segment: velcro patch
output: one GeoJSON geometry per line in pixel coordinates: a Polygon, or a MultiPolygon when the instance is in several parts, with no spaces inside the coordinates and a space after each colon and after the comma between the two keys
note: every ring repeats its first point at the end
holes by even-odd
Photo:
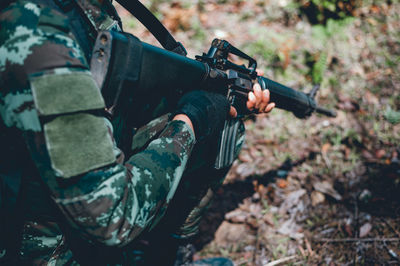
{"type": "Polygon", "coordinates": [[[34,97],[35,104],[37,109],[41,115],[53,115],[95,109],[100,109],[105,107],[103,98],[98,88],[89,72],[69,72],[71,73],[55,74],[46,74],[41,76],[31,77],[31,86],[34,97]]]}
{"type": "Polygon", "coordinates": [[[58,117],[44,125],[44,131],[48,150],[53,168],[60,177],[67,178],[78,175],[97,168],[113,163],[116,159],[113,152],[113,145],[106,126],[104,119],[90,114],[80,113],[79,114],[67,115],[58,117]]]}

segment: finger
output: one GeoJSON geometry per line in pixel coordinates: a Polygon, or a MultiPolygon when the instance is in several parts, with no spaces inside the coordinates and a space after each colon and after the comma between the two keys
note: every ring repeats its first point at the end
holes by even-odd
{"type": "Polygon", "coordinates": [[[257,75],[259,76],[263,76],[264,75],[264,71],[260,69],[256,69],[257,75]]]}
{"type": "Polygon", "coordinates": [[[271,103],[269,104],[268,104],[264,111],[264,113],[268,113],[272,111],[272,110],[275,106],[275,103],[271,103]]]}
{"type": "Polygon", "coordinates": [[[265,106],[267,105],[270,99],[270,91],[267,89],[263,91],[263,98],[262,100],[264,104],[265,102],[265,106]]]}
{"type": "Polygon", "coordinates": [[[253,92],[250,92],[248,95],[248,100],[246,104],[248,109],[251,110],[253,110],[256,102],[256,98],[253,92]]]}
{"type": "Polygon", "coordinates": [[[268,104],[269,100],[269,92],[268,90],[264,90],[263,92],[262,90],[262,100],[259,106],[258,111],[260,112],[264,112],[265,109],[268,104]]]}
{"type": "Polygon", "coordinates": [[[237,117],[237,111],[232,105],[230,108],[229,115],[233,118],[237,117]]]}
{"type": "Polygon", "coordinates": [[[265,108],[266,108],[268,103],[261,102],[260,106],[259,106],[258,110],[260,113],[264,112],[265,108]]]}
{"type": "Polygon", "coordinates": [[[253,87],[253,91],[256,98],[256,101],[255,108],[259,109],[259,107],[262,101],[263,95],[260,85],[257,82],[253,87]]]}

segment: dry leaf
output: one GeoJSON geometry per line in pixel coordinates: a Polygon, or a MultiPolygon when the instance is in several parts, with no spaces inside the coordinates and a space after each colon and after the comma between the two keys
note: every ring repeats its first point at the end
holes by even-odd
{"type": "Polygon", "coordinates": [[[332,197],[339,201],[342,200],[342,196],[334,189],[332,184],[331,183],[327,181],[322,181],[324,182],[317,182],[313,184],[315,190],[319,191],[332,197]]]}
{"type": "Polygon", "coordinates": [[[290,237],[294,239],[301,239],[305,236],[304,235],[301,231],[302,231],[300,226],[295,223],[294,219],[290,219],[288,220],[287,220],[282,224],[278,230],[278,233],[289,236],[290,237]]]}
{"type": "Polygon", "coordinates": [[[236,210],[232,211],[226,214],[225,215],[225,220],[228,220],[229,222],[236,223],[245,223],[248,215],[250,214],[239,209],[236,210]]]}
{"type": "Polygon", "coordinates": [[[311,194],[312,207],[313,205],[314,207],[319,204],[325,201],[325,197],[322,193],[317,191],[313,191],[311,194]]]}
{"type": "Polygon", "coordinates": [[[272,226],[274,226],[274,222],[272,221],[274,221],[273,216],[271,213],[266,213],[263,217],[263,221],[269,225],[272,226]]]}
{"type": "Polygon", "coordinates": [[[378,149],[375,153],[376,158],[380,159],[385,156],[386,152],[385,150],[381,149],[379,151],[378,149]]]}
{"type": "Polygon", "coordinates": [[[365,98],[367,102],[367,103],[377,105],[379,104],[379,100],[374,94],[367,90],[365,93],[365,98]]]}
{"type": "Polygon", "coordinates": [[[331,147],[331,144],[330,143],[327,143],[323,144],[321,151],[322,149],[322,153],[327,153],[331,147]]]}
{"type": "Polygon", "coordinates": [[[292,192],[287,195],[284,201],[281,205],[279,211],[280,214],[284,214],[290,209],[293,207],[298,205],[302,196],[307,193],[305,189],[300,189],[296,191],[294,191],[292,192]]]}
{"type": "Polygon", "coordinates": [[[164,14],[163,24],[164,24],[166,28],[173,32],[177,31],[178,29],[189,30],[191,27],[191,19],[193,15],[195,15],[196,11],[194,8],[186,9],[182,8],[180,5],[176,5],[174,6],[168,10],[168,12],[164,14]]]}
{"type": "Polygon", "coordinates": [[[360,238],[362,238],[366,237],[371,230],[372,229],[372,225],[369,223],[367,223],[362,226],[360,228],[359,234],[360,238]]]}
{"type": "Polygon", "coordinates": [[[278,179],[277,181],[277,185],[278,187],[283,189],[287,187],[288,183],[285,179],[278,179]]]}

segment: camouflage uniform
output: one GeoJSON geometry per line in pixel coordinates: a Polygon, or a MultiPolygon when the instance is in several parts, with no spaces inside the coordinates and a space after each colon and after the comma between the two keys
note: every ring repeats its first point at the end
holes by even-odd
{"type": "MultiPolygon", "coordinates": [[[[150,123],[134,135],[131,158],[124,158],[124,153],[116,146],[111,123],[105,118],[103,99],[91,76],[88,65],[89,49],[80,46],[71,31],[68,18],[52,8],[29,1],[16,1],[0,13],[0,142],[1,210],[6,212],[2,219],[2,240],[15,237],[6,234],[22,228],[20,244],[7,249],[5,259],[14,251],[22,262],[32,264],[57,264],[72,263],[85,263],[85,255],[90,263],[112,263],[128,261],[134,264],[136,257],[140,258],[140,243],[144,236],[160,238],[162,233],[166,238],[171,237],[171,230],[182,228],[173,236],[177,239],[195,234],[199,219],[212,193],[208,188],[219,186],[226,171],[215,173],[204,158],[208,151],[196,146],[193,131],[183,121],[170,121],[166,115],[150,123]],[[17,202],[7,202],[8,194],[18,198],[17,202]],[[206,171],[213,172],[208,179],[202,176],[206,171]],[[208,195],[196,208],[202,195],[208,195]],[[197,156],[190,156],[194,148],[197,156]],[[165,216],[168,205],[172,206],[165,216]],[[180,209],[174,212],[173,207],[180,209]],[[183,199],[185,203],[181,209],[183,199]]],[[[89,26],[98,30],[118,28],[118,23],[104,12],[104,1],[76,0],[86,11],[89,26]]],[[[96,36],[88,36],[92,41],[96,36]]]]}

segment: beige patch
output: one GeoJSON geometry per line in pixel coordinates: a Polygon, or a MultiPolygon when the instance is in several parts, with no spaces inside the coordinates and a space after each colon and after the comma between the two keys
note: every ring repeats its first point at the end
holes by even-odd
{"type": "Polygon", "coordinates": [[[90,73],[82,72],[71,72],[73,73],[57,74],[49,74],[31,78],[31,85],[35,103],[36,106],[41,115],[53,115],[86,110],[99,109],[104,108],[104,101],[99,90],[90,73]]]}

